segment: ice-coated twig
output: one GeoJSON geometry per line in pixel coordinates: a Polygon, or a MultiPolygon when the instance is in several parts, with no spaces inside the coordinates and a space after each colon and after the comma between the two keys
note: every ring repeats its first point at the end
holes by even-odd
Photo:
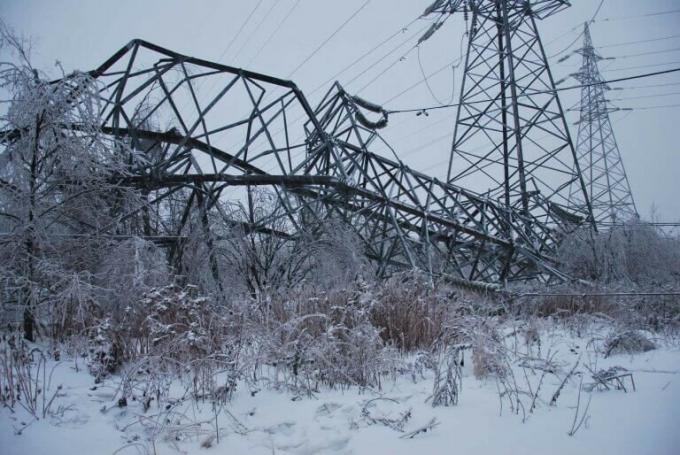
{"type": "Polygon", "coordinates": [[[569,379],[574,375],[577,368],[580,362],[580,356],[570,371],[565,377],[560,385],[553,395],[550,402],[550,406],[555,406],[560,395],[562,390],[566,384],[569,379]]]}
{"type": "Polygon", "coordinates": [[[440,424],[440,423],[436,418],[432,418],[427,424],[401,436],[400,435],[400,439],[411,439],[420,434],[430,431],[434,428],[440,424]]]}

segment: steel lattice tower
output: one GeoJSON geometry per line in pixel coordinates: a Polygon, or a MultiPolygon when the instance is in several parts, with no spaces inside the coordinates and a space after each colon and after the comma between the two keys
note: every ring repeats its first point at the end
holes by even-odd
{"type": "Polygon", "coordinates": [[[456,123],[447,177],[449,182],[487,194],[491,197],[528,215],[540,218],[549,210],[557,211],[572,219],[571,214],[585,220],[591,216],[586,188],[581,175],[562,106],[555,90],[555,85],[536,24],[536,19],[543,19],[569,6],[566,0],[449,0],[435,2],[425,13],[451,14],[457,12],[471,13],[464,79],[461,89],[456,123]],[[561,209],[568,207],[583,207],[580,213],[570,214],[561,209]],[[581,191],[569,191],[575,184],[581,191]]]}
{"type": "Polygon", "coordinates": [[[598,69],[598,61],[603,60],[593,46],[587,22],[584,26],[584,47],[577,51],[583,58],[581,69],[573,76],[584,86],[581,92],[580,115],[576,148],[578,158],[590,198],[595,223],[620,222],[630,220],[638,217],[628,180],[609,117],[609,113],[618,109],[610,106],[605,94],[611,88],[604,81],[598,69]]]}

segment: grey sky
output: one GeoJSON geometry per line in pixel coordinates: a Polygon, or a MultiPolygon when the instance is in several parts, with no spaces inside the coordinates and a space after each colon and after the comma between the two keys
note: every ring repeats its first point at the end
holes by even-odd
{"type": "MultiPolygon", "coordinates": [[[[232,39],[258,1],[225,1],[133,0],[104,1],[68,0],[4,0],[0,5],[0,16],[17,31],[33,39],[33,64],[54,76],[60,75],[53,62],[59,60],[66,71],[93,69],[132,38],[142,38],[180,52],[286,78],[300,63],[366,0],[264,0],[236,39],[232,39]],[[294,6],[291,14],[268,43],[267,39],[294,6]]],[[[610,92],[617,106],[639,109],[613,113],[614,128],[640,213],[648,218],[652,204],[656,204],[661,220],[680,220],[680,150],[677,133],[680,107],[647,109],[654,106],[680,105],[680,74],[671,75],[618,84],[627,87],[678,83],[661,87],[637,88],[610,92]]],[[[608,79],[680,66],[680,14],[648,15],[652,13],[680,10],[680,0],[606,0],[591,30],[595,46],[612,46],[601,49],[603,55],[619,57],[600,66],[608,79]],[[639,41],[670,37],[675,38],[645,42],[639,41]]],[[[315,105],[328,88],[315,89],[368,50],[419,16],[431,0],[373,0],[336,36],[291,77],[315,105]]],[[[429,23],[420,20],[338,78],[348,91],[392,109],[437,105],[424,83],[386,104],[395,95],[422,78],[415,50],[370,84],[379,73],[406,52],[418,39],[407,39],[429,23]],[[406,43],[382,62],[364,71],[400,43],[406,43]]],[[[434,112],[429,116],[394,116],[384,134],[408,165],[441,178],[445,175],[456,109],[434,112]]],[[[576,39],[584,21],[592,16],[600,0],[573,0],[573,7],[540,23],[547,54],[557,54],[576,39]]],[[[463,24],[461,16],[450,21],[420,49],[425,72],[432,72],[459,56],[463,24]]],[[[448,103],[455,83],[455,101],[463,72],[446,70],[430,79],[432,89],[440,100],[448,103]]],[[[576,55],[559,64],[553,59],[556,80],[576,70],[579,60],[576,55]]],[[[568,108],[578,101],[578,91],[562,93],[563,105],[568,108]]],[[[573,124],[578,114],[572,111],[568,120],[573,124]]]]}

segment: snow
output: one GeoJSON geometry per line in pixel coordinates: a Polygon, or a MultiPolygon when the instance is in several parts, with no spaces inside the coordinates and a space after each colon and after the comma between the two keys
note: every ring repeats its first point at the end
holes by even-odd
{"type": "MultiPolygon", "coordinates": [[[[680,449],[680,349],[670,343],[660,343],[660,349],[634,355],[619,355],[597,359],[597,370],[619,365],[632,372],[637,390],[583,391],[579,411],[583,414],[588,398],[592,397],[584,424],[573,437],[568,435],[573,423],[580,379],[576,376],[570,380],[553,407],[548,404],[550,397],[578,358],[585,365],[591,353],[585,350],[589,340],[572,337],[562,331],[553,331],[542,339],[543,356],[549,346],[561,368],[558,374],[545,376],[537,406],[527,417],[511,413],[506,404],[500,409],[496,382],[493,378],[475,379],[467,354],[460,400],[458,406],[433,408],[428,401],[432,388],[432,372],[425,373],[424,377],[404,374],[393,380],[385,379],[381,391],[352,388],[344,390],[323,390],[311,397],[299,397],[290,392],[265,387],[253,394],[243,383],[218,414],[219,444],[215,437],[215,415],[211,402],[184,401],[169,413],[153,404],[145,414],[139,401],[120,408],[116,405],[120,378],[112,377],[96,385],[80,359],[78,372],[73,359],[56,363],[52,384],[63,384],[63,394],[52,407],[53,415],[43,420],[33,420],[23,409],[0,409],[0,451],[3,455],[40,454],[203,454],[215,453],[282,454],[438,454],[451,453],[474,454],[571,454],[575,453],[622,454],[678,454],[680,449]],[[434,418],[439,423],[433,429],[407,440],[403,435],[427,424],[434,418]],[[402,432],[384,425],[379,421],[397,421],[406,415],[402,432]]],[[[535,390],[541,374],[527,369],[529,380],[535,390]]],[[[517,381],[524,381],[524,371],[515,365],[517,381]]],[[[590,380],[586,369],[580,368],[584,384],[590,380]]]]}

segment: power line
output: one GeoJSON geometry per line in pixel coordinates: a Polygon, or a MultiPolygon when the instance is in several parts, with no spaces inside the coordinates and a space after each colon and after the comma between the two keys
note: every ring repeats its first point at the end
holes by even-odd
{"type": "Polygon", "coordinates": [[[676,14],[680,13],[680,9],[674,9],[676,10],[671,10],[653,13],[644,14],[638,15],[622,16],[616,17],[606,18],[598,20],[597,22],[608,22],[622,20],[636,19],[643,18],[660,16],[667,15],[676,14]]]}
{"type": "Polygon", "coordinates": [[[460,62],[460,59],[457,64],[451,64],[452,74],[452,83],[451,94],[449,98],[448,102],[441,102],[435,94],[429,82],[428,77],[425,72],[424,68],[422,64],[420,52],[421,47],[418,47],[418,51],[417,53],[419,68],[423,77],[423,79],[426,85],[428,90],[435,101],[440,104],[445,104],[453,102],[455,95],[455,73],[456,69],[460,62]]]}
{"type": "Polygon", "coordinates": [[[270,43],[273,38],[279,31],[290,17],[297,7],[301,0],[295,0],[295,3],[291,6],[286,14],[275,29],[274,29],[249,61],[246,66],[250,66],[250,65],[260,54],[266,46],[270,43]]]}
{"type": "Polygon", "coordinates": [[[261,19],[246,38],[232,58],[233,61],[235,61],[245,47],[256,33],[259,32],[262,26],[271,13],[275,8],[279,1],[280,0],[274,0],[274,5],[265,12],[261,19]]]}
{"type": "Polygon", "coordinates": [[[651,110],[656,109],[675,108],[680,107],[680,104],[670,104],[666,105],[646,106],[638,107],[634,107],[629,109],[638,110],[651,110]]]}
{"type": "Polygon", "coordinates": [[[676,48],[667,49],[654,51],[650,51],[633,54],[629,54],[625,55],[612,57],[612,58],[617,59],[624,59],[637,57],[642,56],[659,54],[676,52],[680,51],[680,47],[676,47],[676,48]]]}
{"type": "MultiPolygon", "coordinates": [[[[367,51],[362,55],[344,67],[344,68],[324,82],[316,87],[310,92],[306,93],[307,96],[314,94],[341,75],[381,47],[389,42],[399,35],[407,32],[409,28],[421,18],[417,17],[400,28],[382,41],[367,51]]],[[[358,73],[348,84],[352,82],[361,76],[395,52],[405,44],[412,41],[414,37],[423,32],[430,25],[426,25],[408,37],[394,48],[388,52],[385,56],[374,62],[369,66],[358,73]]],[[[305,116],[304,112],[289,123],[289,125],[293,125],[299,123],[305,116]]],[[[282,128],[274,133],[275,135],[280,133],[284,129],[282,128]]]]}
{"type": "Polygon", "coordinates": [[[676,86],[680,85],[680,82],[671,82],[673,83],[655,84],[639,86],[629,86],[617,87],[613,89],[615,90],[635,90],[640,89],[655,88],[672,86],[676,86]]]}
{"type": "MultiPolygon", "coordinates": [[[[400,57],[387,67],[385,68],[373,78],[356,92],[360,93],[371,85],[383,75],[390,70],[400,62],[404,61],[407,57],[414,49],[419,48],[419,44],[423,42],[422,37],[417,43],[410,48],[400,57]]],[[[450,16],[446,16],[438,25],[438,28],[442,26],[450,16]]],[[[432,30],[431,26],[429,30],[432,30]]],[[[427,82],[426,78],[424,82],[427,82]]]]}
{"type": "Polygon", "coordinates": [[[632,66],[613,68],[606,68],[605,71],[609,72],[616,71],[620,71],[636,69],[640,69],[654,67],[664,66],[671,65],[680,64],[680,61],[672,61],[672,62],[649,64],[632,66]]]}
{"type": "MultiPolygon", "coordinates": [[[[552,58],[563,53],[573,46],[579,39],[583,34],[582,30],[575,39],[567,46],[563,50],[556,53],[547,58],[552,58]]],[[[556,38],[543,45],[546,47],[565,36],[576,31],[578,26],[567,31],[556,38]]],[[[599,4],[589,22],[595,22],[596,18],[598,15],[603,5],[605,0],[601,0],[599,4]]]]}
{"type": "Polygon", "coordinates": [[[414,45],[410,48],[401,56],[385,68],[374,77],[370,81],[360,88],[357,92],[361,92],[370,86],[386,73],[390,70],[400,62],[404,61],[407,57],[417,46],[414,45]]]}
{"type": "MultiPolygon", "coordinates": [[[[418,170],[424,172],[447,163],[448,164],[449,158],[436,162],[431,165],[418,170]]],[[[426,146],[432,145],[437,142],[439,142],[448,137],[451,137],[453,133],[451,131],[446,135],[438,137],[436,141],[426,144],[426,146]]],[[[629,111],[621,117],[613,121],[613,123],[617,123],[623,120],[633,113],[629,111]]],[[[469,151],[474,151],[482,149],[485,146],[477,146],[469,151]]],[[[551,136],[550,134],[546,134],[537,140],[541,140],[551,136]]],[[[403,155],[406,156],[413,153],[414,149],[407,151],[407,153],[403,155]]],[[[568,110],[574,109],[572,108],[576,106],[581,102],[577,102],[577,103],[571,106],[568,110]]]]}
{"type": "MultiPolygon", "coordinates": [[[[400,97],[409,91],[416,87],[425,82],[426,78],[423,78],[406,88],[383,103],[386,104],[400,97]]],[[[426,76],[429,78],[436,75],[440,73],[453,65],[460,60],[460,57],[456,59],[449,62],[443,66],[426,76]]]]}
{"type": "MultiPolygon", "coordinates": [[[[406,44],[412,42],[415,37],[422,33],[425,29],[430,26],[426,25],[410,35],[404,40],[402,41],[379,59],[372,62],[369,66],[365,68],[351,79],[344,84],[348,86],[351,84],[376,66],[383,62],[385,60],[400,49],[406,44]]],[[[410,51],[416,46],[413,46],[408,50],[410,51]]],[[[400,60],[405,57],[401,56],[400,60]]]]}
{"type": "Polygon", "coordinates": [[[605,0],[601,0],[600,3],[597,8],[590,20],[591,24],[593,22],[595,22],[596,18],[600,11],[603,5],[605,0]]]}
{"type": "Polygon", "coordinates": [[[581,26],[575,26],[568,30],[567,30],[561,34],[549,41],[544,44],[544,48],[549,46],[572,33],[576,32],[579,28],[581,26]]]}
{"type": "Polygon", "coordinates": [[[369,4],[371,0],[367,0],[356,10],[337,28],[308,56],[293,69],[286,77],[288,79],[290,78],[311,59],[331,40],[349,23],[369,4]]]}
{"type": "MultiPolygon", "coordinates": [[[[680,72],[680,67],[671,69],[618,78],[591,84],[581,84],[541,91],[537,91],[529,93],[523,93],[518,95],[518,97],[534,96],[540,94],[546,94],[571,90],[602,84],[611,84],[624,81],[633,80],[673,73],[680,72]]],[[[417,108],[405,109],[388,110],[388,113],[394,114],[420,112],[424,111],[440,109],[459,106],[461,103],[454,103],[452,104],[417,108]]],[[[479,100],[471,103],[475,104],[482,103],[487,103],[492,100],[479,100]]]]}
{"type": "Polygon", "coordinates": [[[576,37],[571,43],[560,51],[548,57],[548,59],[551,59],[556,57],[562,54],[568,50],[583,36],[583,32],[580,32],[576,37]]]}
{"type": "MultiPolygon", "coordinates": [[[[616,56],[612,56],[604,58],[606,60],[617,60],[624,59],[633,58],[650,55],[655,55],[676,52],[680,51],[680,47],[675,48],[653,51],[649,51],[632,54],[627,54],[616,56]]],[[[573,55],[579,51],[577,49],[569,54],[561,58],[557,63],[561,63],[565,61],[573,55]]],[[[556,53],[548,58],[555,58],[560,53],[556,53]]],[[[580,65],[569,65],[572,67],[577,67],[580,65]]]]}
{"type": "Polygon", "coordinates": [[[402,33],[405,33],[411,25],[418,21],[419,18],[416,18],[409,23],[405,25],[375,46],[367,51],[359,57],[349,64],[342,69],[337,73],[318,86],[310,92],[310,95],[316,93],[320,89],[324,87],[329,83],[336,79],[340,75],[344,73],[351,68],[378,49],[390,41],[395,37],[402,33]]]}
{"type": "Polygon", "coordinates": [[[668,40],[673,39],[680,38],[680,34],[675,34],[677,35],[672,35],[664,37],[643,40],[623,42],[624,43],[617,43],[599,46],[596,46],[597,49],[601,49],[614,47],[618,47],[639,44],[668,40]]]}
{"type": "Polygon", "coordinates": [[[680,95],[680,92],[671,92],[669,93],[654,94],[628,97],[612,98],[608,100],[611,101],[624,101],[636,99],[654,98],[661,97],[680,95]]]}
{"type": "Polygon", "coordinates": [[[227,46],[217,59],[218,62],[224,57],[236,40],[240,35],[240,34],[249,22],[252,17],[256,11],[260,6],[264,0],[259,0],[236,32],[231,40],[227,46]]]}

